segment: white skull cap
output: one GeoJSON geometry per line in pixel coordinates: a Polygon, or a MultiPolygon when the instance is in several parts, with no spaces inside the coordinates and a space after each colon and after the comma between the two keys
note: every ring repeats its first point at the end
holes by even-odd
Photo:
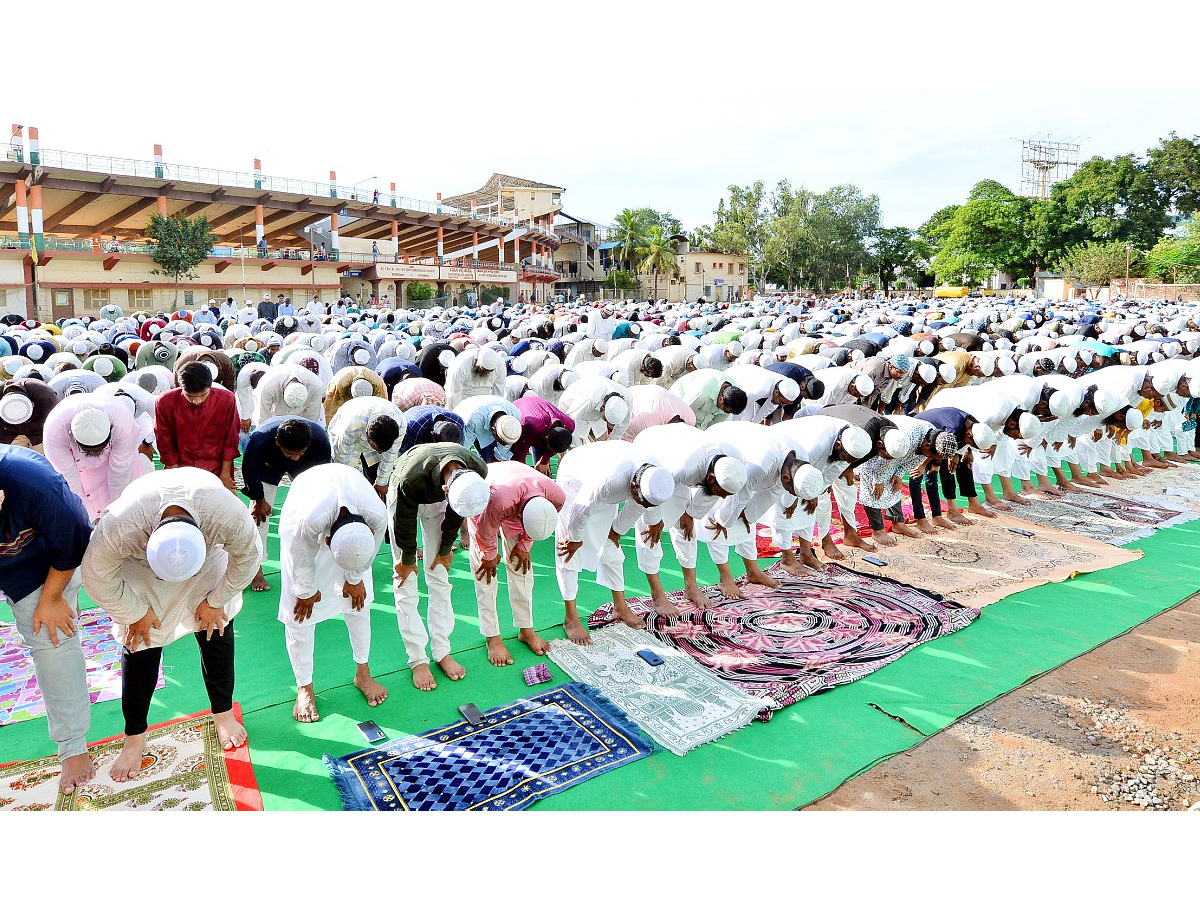
{"type": "Polygon", "coordinates": [[[870,376],[862,374],[854,378],[853,383],[860,396],[867,396],[874,390],[874,383],[870,376]]]}
{"type": "Polygon", "coordinates": [[[196,574],[204,564],[207,553],[203,534],[195,523],[180,521],[172,521],[157,527],[150,536],[146,549],[147,560],[151,569],[158,578],[170,583],[179,583],[187,580],[196,574]]]}
{"type": "Polygon", "coordinates": [[[1022,412],[1018,419],[1018,427],[1019,435],[1022,440],[1029,440],[1037,436],[1042,431],[1042,424],[1035,415],[1029,412],[1022,412]]]}
{"type": "Polygon", "coordinates": [[[856,426],[851,426],[842,431],[840,437],[843,448],[847,453],[856,459],[861,459],[871,452],[872,442],[866,431],[856,426]]]}
{"type": "Polygon", "coordinates": [[[34,406],[29,397],[22,393],[13,391],[0,397],[0,419],[10,425],[20,425],[29,421],[33,417],[34,406]]]}
{"type": "Polygon", "coordinates": [[[947,363],[941,363],[937,369],[937,373],[943,382],[948,383],[955,381],[957,373],[954,367],[947,363]]]}
{"type": "Polygon", "coordinates": [[[359,377],[352,380],[349,392],[352,397],[361,397],[372,396],[374,393],[374,387],[370,381],[365,378],[359,377]]]}
{"type": "Polygon", "coordinates": [[[359,365],[365,365],[370,359],[370,353],[366,348],[358,347],[353,350],[350,355],[353,362],[359,365]]]}
{"type": "Polygon", "coordinates": [[[741,460],[731,456],[723,456],[718,459],[713,467],[714,477],[721,489],[732,494],[738,492],[745,486],[747,479],[746,467],[741,460]]]}
{"type": "Polygon", "coordinates": [[[793,475],[792,494],[802,500],[810,500],[815,498],[823,492],[824,486],[824,479],[819,470],[807,463],[798,466],[793,475]]]}
{"type": "Polygon", "coordinates": [[[500,364],[500,357],[498,353],[490,348],[483,348],[477,353],[476,362],[480,368],[489,371],[494,371],[500,364]]]}
{"type": "Polygon", "coordinates": [[[484,479],[471,470],[458,470],[452,478],[447,494],[449,507],[462,518],[470,518],[481,514],[487,507],[490,497],[490,490],[484,479]]]}
{"type": "Polygon", "coordinates": [[[453,362],[455,358],[454,351],[447,349],[440,352],[438,356],[438,361],[443,368],[448,368],[453,362]]]}
{"type": "Polygon", "coordinates": [[[918,348],[921,354],[927,356],[932,355],[936,348],[933,342],[927,339],[922,341],[918,344],[918,348]]]}
{"type": "Polygon", "coordinates": [[[1049,399],[1049,409],[1052,414],[1059,418],[1069,415],[1075,410],[1075,404],[1072,399],[1066,391],[1059,390],[1052,393],[1049,399]]]}
{"type": "Polygon", "coordinates": [[[979,356],[977,359],[981,370],[984,377],[990,377],[995,373],[996,367],[996,358],[989,356],[979,356]]]}
{"type": "Polygon", "coordinates": [[[1142,428],[1144,421],[1144,415],[1138,408],[1130,408],[1125,415],[1125,428],[1131,431],[1142,428]]]}
{"type": "Polygon", "coordinates": [[[515,443],[520,439],[522,432],[522,426],[520,420],[508,413],[498,418],[493,429],[496,436],[502,443],[510,445],[515,443]]]}
{"type": "Polygon", "coordinates": [[[1012,357],[1008,356],[1001,356],[997,362],[997,366],[1002,375],[1010,375],[1016,373],[1016,364],[1012,357]]]}
{"type": "Polygon", "coordinates": [[[605,402],[603,408],[603,416],[605,421],[614,426],[623,424],[629,421],[631,411],[628,403],[621,396],[611,396],[605,402]]]}
{"type": "Polygon", "coordinates": [[[638,488],[647,506],[658,506],[670,499],[674,495],[675,485],[674,477],[664,468],[652,465],[645,468],[638,477],[638,488]]]}
{"type": "Polygon", "coordinates": [[[972,441],[976,448],[982,450],[987,450],[995,446],[996,442],[996,432],[986,423],[978,422],[971,426],[971,435],[972,441]]]}
{"type": "Polygon", "coordinates": [[[792,378],[782,378],[777,384],[777,388],[787,403],[792,403],[799,397],[800,389],[798,384],[792,378]]]}
{"type": "Polygon", "coordinates": [[[554,533],[557,522],[558,512],[550,500],[541,496],[529,497],[522,509],[522,527],[525,532],[532,540],[537,541],[547,539],[554,533]]]}
{"type": "Polygon", "coordinates": [[[308,389],[301,383],[294,381],[286,386],[283,392],[283,399],[288,408],[295,410],[304,406],[308,398],[308,389]]]}
{"type": "Polygon", "coordinates": [[[898,428],[891,428],[884,435],[884,446],[886,454],[893,459],[899,459],[906,455],[908,448],[908,443],[898,428]]]}
{"type": "Polygon", "coordinates": [[[102,410],[95,408],[88,408],[80,411],[72,417],[69,428],[72,436],[82,447],[93,447],[103,444],[109,437],[111,433],[111,423],[108,417],[102,410]]]}
{"type": "Polygon", "coordinates": [[[374,535],[369,526],[361,522],[352,522],[339,528],[331,539],[329,546],[336,563],[348,576],[347,581],[353,584],[362,581],[363,575],[370,567],[376,554],[374,535]]]}

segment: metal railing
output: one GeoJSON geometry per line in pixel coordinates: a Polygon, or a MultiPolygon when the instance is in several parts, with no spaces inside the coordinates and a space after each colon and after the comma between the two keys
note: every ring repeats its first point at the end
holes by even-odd
{"type": "MultiPolygon", "coordinates": [[[[435,200],[429,201],[406,197],[390,192],[379,192],[376,203],[374,191],[363,191],[330,182],[311,181],[212,168],[164,163],[50,149],[42,149],[39,160],[41,166],[118,176],[173,181],[257,190],[324,198],[328,197],[408,210],[472,219],[471,212],[435,200]]],[[[473,220],[495,225],[512,225],[514,220],[512,215],[477,214],[473,220]]]]}

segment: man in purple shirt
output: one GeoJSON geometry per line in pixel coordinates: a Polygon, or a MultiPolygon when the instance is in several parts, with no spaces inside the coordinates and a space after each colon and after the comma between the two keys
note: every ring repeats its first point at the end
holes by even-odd
{"type": "Polygon", "coordinates": [[[526,462],[531,450],[537,457],[534,468],[546,475],[550,475],[550,462],[553,455],[563,453],[571,446],[575,425],[574,419],[555,406],[539,396],[529,394],[515,400],[514,405],[521,411],[522,433],[520,438],[512,447],[512,460],[526,462]]]}

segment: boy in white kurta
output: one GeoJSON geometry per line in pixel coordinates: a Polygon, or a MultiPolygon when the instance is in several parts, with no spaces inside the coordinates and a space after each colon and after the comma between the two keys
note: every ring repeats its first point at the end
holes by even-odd
{"type": "Polygon", "coordinates": [[[372,707],[384,702],[388,691],[373,678],[368,667],[371,636],[370,607],[373,597],[372,563],[384,539],[387,522],[385,504],[357,470],[337,462],[313,467],[295,477],[283,506],[279,526],[281,553],[281,592],[278,618],[284,624],[287,649],[299,691],[292,716],[301,723],[319,720],[313,685],[313,662],[316,623],[341,615],[347,624],[356,671],[354,682],[372,707]]]}

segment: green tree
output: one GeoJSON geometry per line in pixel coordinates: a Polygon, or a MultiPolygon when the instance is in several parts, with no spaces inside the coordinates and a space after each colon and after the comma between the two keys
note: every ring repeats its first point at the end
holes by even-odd
{"type": "Polygon", "coordinates": [[[1123,277],[1126,271],[1127,261],[1127,245],[1119,242],[1099,243],[1089,242],[1070,248],[1058,258],[1057,267],[1062,273],[1078,281],[1101,286],[1109,284],[1113,279],[1123,277]]]}
{"type": "Polygon", "coordinates": [[[823,291],[842,286],[850,287],[861,280],[858,276],[871,268],[871,255],[867,244],[878,229],[880,214],[879,196],[863,194],[855,185],[844,184],[836,186],[812,199],[806,227],[811,252],[808,267],[823,291]]]}
{"type": "Polygon", "coordinates": [[[908,271],[915,276],[920,248],[914,242],[914,234],[910,229],[902,227],[880,229],[875,233],[873,243],[873,257],[875,270],[878,274],[881,288],[886,293],[894,282],[901,271],[908,271]]]}
{"type": "Polygon", "coordinates": [[[1173,130],[1168,138],[1161,139],[1158,147],[1150,149],[1148,157],[1148,169],[1155,183],[1164,196],[1180,215],[1191,216],[1200,211],[1200,136],[1181,138],[1173,130]]]}
{"type": "Polygon", "coordinates": [[[619,262],[630,268],[637,268],[645,241],[646,227],[644,218],[633,209],[625,208],[617,215],[610,233],[610,240],[616,241],[616,245],[613,249],[613,256],[619,262]]]}
{"type": "Polygon", "coordinates": [[[1095,157],[1083,163],[1072,177],[1055,185],[1050,195],[1049,229],[1061,249],[1091,240],[1102,242],[1127,242],[1142,249],[1152,247],[1169,225],[1169,199],[1157,183],[1149,168],[1130,153],[1111,160],[1095,157]]]}
{"type": "Polygon", "coordinates": [[[1162,237],[1146,255],[1146,273],[1165,282],[1168,278],[1173,283],[1200,283],[1200,222],[1194,219],[1184,224],[1181,230],[1182,234],[1162,237]]]}
{"type": "Polygon", "coordinates": [[[931,267],[946,284],[978,285],[995,269],[1015,276],[1030,275],[1043,264],[1048,231],[1046,215],[1041,201],[1017,196],[1005,186],[993,180],[985,180],[975,184],[963,206],[945,208],[923,227],[934,251],[931,267]]]}
{"type": "Polygon", "coordinates": [[[658,226],[669,236],[685,233],[683,227],[679,219],[670,213],[656,210],[648,207],[640,207],[632,210],[643,225],[643,233],[647,232],[651,227],[658,226]]]}
{"type": "Polygon", "coordinates": [[[604,284],[605,288],[613,288],[621,290],[635,290],[640,286],[637,277],[632,271],[625,269],[618,269],[614,268],[609,271],[605,279],[604,284]]]}
{"type": "Polygon", "coordinates": [[[214,246],[214,237],[206,216],[200,216],[190,220],[180,213],[165,217],[155,211],[151,216],[145,233],[152,245],[150,254],[156,266],[150,274],[164,275],[173,279],[176,306],[178,302],[178,289],[181,278],[195,279],[194,269],[207,259],[214,246]]]}
{"type": "Polygon", "coordinates": [[[657,290],[659,273],[664,270],[672,270],[675,265],[675,255],[673,246],[670,241],[670,236],[661,226],[655,225],[648,229],[644,246],[642,259],[639,265],[639,271],[652,273],[654,278],[653,298],[657,302],[657,290]]]}
{"type": "Polygon", "coordinates": [[[428,282],[413,282],[408,285],[406,295],[406,300],[409,305],[423,304],[428,303],[432,300],[435,292],[434,285],[428,282]]]}
{"type": "Polygon", "coordinates": [[[697,228],[687,234],[690,248],[694,250],[709,251],[713,249],[713,227],[705,225],[697,228]]]}
{"type": "Polygon", "coordinates": [[[771,212],[767,205],[763,182],[759,181],[745,188],[735,185],[729,185],[729,203],[722,198],[715,213],[716,219],[713,229],[713,249],[717,252],[737,254],[748,258],[751,279],[762,289],[765,285],[766,275],[764,257],[765,245],[770,233],[771,212]]]}

